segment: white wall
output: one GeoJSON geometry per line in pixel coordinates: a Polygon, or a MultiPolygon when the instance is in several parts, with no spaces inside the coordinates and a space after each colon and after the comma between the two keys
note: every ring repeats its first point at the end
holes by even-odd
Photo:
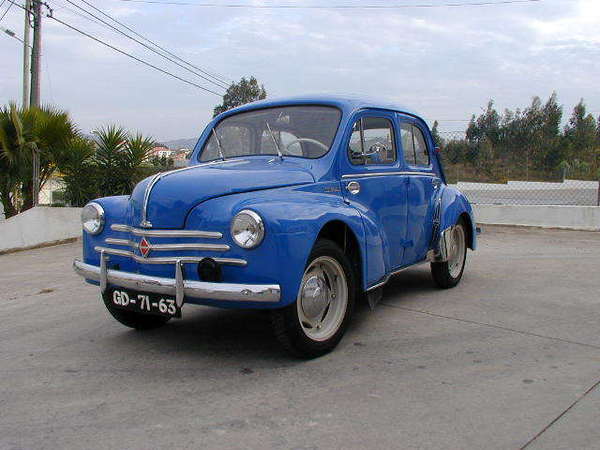
{"type": "Polygon", "coordinates": [[[81,223],[80,218],[81,208],[72,208],[36,207],[0,222],[0,253],[9,250],[26,248],[81,236],[81,223]]]}
{"type": "MultiPolygon", "coordinates": [[[[21,249],[77,237],[81,236],[80,213],[82,208],[68,208],[36,207],[4,221],[0,222],[0,252],[16,249],[21,249]]],[[[547,206],[525,205],[492,205],[474,204],[473,208],[477,223],[484,224],[515,225],[600,231],[600,207],[588,206],[547,206]]]]}
{"type": "Polygon", "coordinates": [[[474,204],[473,206],[476,222],[483,224],[516,225],[585,230],[600,231],[600,207],[594,206],[558,206],[536,205],[496,205],[474,204]]]}

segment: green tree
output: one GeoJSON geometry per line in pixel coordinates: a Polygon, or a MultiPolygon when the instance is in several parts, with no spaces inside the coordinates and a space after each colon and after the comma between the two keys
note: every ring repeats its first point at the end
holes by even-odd
{"type": "Polygon", "coordinates": [[[154,147],[155,143],[154,139],[138,134],[132,136],[121,126],[111,125],[92,131],[97,138],[97,146],[95,154],[95,161],[99,184],[99,196],[120,195],[129,194],[135,185],[144,175],[142,168],[147,162],[150,150],[154,147]]]}
{"type": "Polygon", "coordinates": [[[158,168],[152,166],[149,157],[150,150],[155,146],[155,140],[139,133],[132,136],[121,126],[111,125],[92,131],[96,138],[96,142],[83,138],[75,139],[72,144],[72,151],[69,158],[63,160],[60,170],[66,186],[65,191],[65,198],[70,205],[77,206],[82,206],[95,198],[107,196],[129,194],[137,182],[143,178],[156,172],[158,168]]]}
{"type": "Polygon", "coordinates": [[[77,137],[71,141],[71,150],[65,158],[61,162],[59,168],[65,187],[65,200],[70,206],[81,207],[98,196],[99,189],[98,185],[100,180],[94,158],[95,154],[95,143],[91,140],[81,137],[77,137]]]}
{"type": "Polygon", "coordinates": [[[251,76],[249,79],[243,78],[237,83],[232,83],[224,94],[222,103],[214,108],[213,117],[215,117],[219,114],[233,108],[255,101],[264,99],[267,97],[267,93],[263,85],[259,85],[259,84],[255,77],[251,76]]]}
{"type": "Polygon", "coordinates": [[[573,160],[577,159],[595,165],[598,143],[597,128],[597,124],[592,114],[588,114],[583,99],[574,107],[571,117],[564,129],[564,142],[567,149],[568,159],[573,160]]]}
{"type": "Polygon", "coordinates": [[[33,154],[38,152],[40,161],[40,174],[38,189],[41,189],[57,168],[61,161],[69,151],[71,140],[77,136],[77,132],[66,112],[49,106],[25,109],[18,108],[14,103],[0,109],[0,195],[7,217],[30,208],[33,204],[33,154]]]}
{"type": "Polygon", "coordinates": [[[439,124],[437,120],[435,120],[431,132],[434,143],[435,146],[440,148],[441,149],[443,148],[445,143],[444,140],[441,136],[438,129],[439,124]]]}

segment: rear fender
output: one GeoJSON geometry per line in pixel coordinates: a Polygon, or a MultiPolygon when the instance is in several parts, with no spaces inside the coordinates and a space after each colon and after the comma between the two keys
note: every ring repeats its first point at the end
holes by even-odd
{"type": "Polygon", "coordinates": [[[457,188],[446,186],[441,195],[441,215],[440,220],[439,233],[456,224],[461,216],[467,224],[467,239],[468,247],[475,251],[476,247],[476,224],[471,205],[466,197],[457,188]]]}

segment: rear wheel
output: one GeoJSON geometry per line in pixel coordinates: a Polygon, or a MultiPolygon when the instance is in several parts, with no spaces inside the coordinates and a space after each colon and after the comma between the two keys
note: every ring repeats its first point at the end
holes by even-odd
{"type": "Polygon", "coordinates": [[[125,326],[139,330],[146,330],[158,328],[166,324],[171,319],[168,317],[137,313],[133,311],[127,311],[114,307],[108,295],[104,294],[102,296],[105,305],[111,315],[119,322],[125,326]]]}
{"type": "Polygon", "coordinates": [[[457,285],[461,280],[464,270],[466,259],[467,244],[466,237],[466,229],[464,220],[460,218],[456,225],[452,227],[448,251],[448,260],[444,262],[435,262],[431,263],[431,272],[434,280],[437,285],[442,288],[451,288],[457,285]]]}
{"type": "Polygon", "coordinates": [[[355,300],[355,277],[348,258],[334,242],[322,238],[315,245],[312,251],[302,279],[296,301],[285,308],[272,312],[272,321],[275,334],[283,346],[294,355],[306,358],[318,357],[332,350],[340,341],[348,325],[355,300]]]}

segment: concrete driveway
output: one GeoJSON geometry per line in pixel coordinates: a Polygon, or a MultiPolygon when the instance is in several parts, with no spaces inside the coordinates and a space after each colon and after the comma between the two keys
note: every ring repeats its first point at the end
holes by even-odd
{"type": "Polygon", "coordinates": [[[97,289],[84,283],[70,270],[71,260],[80,253],[79,243],[0,256],[0,449],[148,448],[397,448],[576,449],[600,447],[600,278],[600,233],[486,227],[480,239],[480,250],[470,254],[464,279],[456,289],[444,291],[434,288],[427,265],[401,273],[387,285],[383,302],[374,312],[359,306],[350,330],[335,352],[314,361],[300,361],[289,358],[274,342],[266,314],[186,306],[183,320],[173,321],[163,328],[149,332],[132,332],[111,319],[98,299],[97,289]]]}

